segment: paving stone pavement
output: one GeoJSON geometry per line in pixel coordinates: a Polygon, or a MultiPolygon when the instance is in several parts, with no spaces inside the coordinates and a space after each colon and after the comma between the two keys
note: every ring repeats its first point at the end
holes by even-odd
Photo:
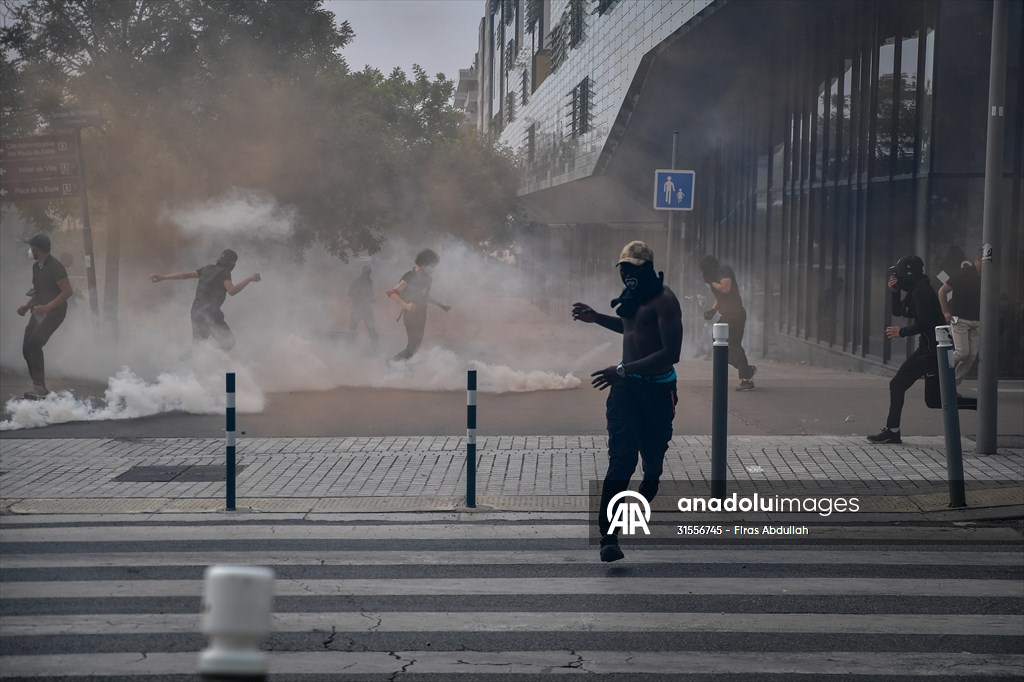
{"type": "MultiPolygon", "coordinates": [[[[346,438],[241,438],[236,459],[243,468],[237,479],[239,505],[266,511],[344,511],[385,507],[394,510],[452,508],[465,494],[465,437],[350,437],[346,438]]],[[[24,512],[129,511],[209,511],[223,504],[224,481],[190,482],[177,481],[129,482],[113,480],[136,466],[163,467],[224,466],[224,440],[175,438],[171,439],[5,439],[0,442],[0,497],[4,511],[24,512]]],[[[786,481],[813,484],[939,482],[945,481],[945,446],[943,437],[908,437],[902,445],[874,446],[855,436],[732,436],[728,443],[729,480],[782,487],[786,481]]],[[[607,439],[602,436],[478,436],[477,493],[482,504],[507,509],[584,509],[590,483],[602,478],[607,459],[607,439]]],[[[972,442],[963,441],[965,478],[968,489],[1004,489],[996,504],[1023,504],[1024,449],[1005,449],[992,456],[974,456],[972,442]]],[[[667,451],[663,481],[710,481],[710,436],[676,436],[667,451]]]]}

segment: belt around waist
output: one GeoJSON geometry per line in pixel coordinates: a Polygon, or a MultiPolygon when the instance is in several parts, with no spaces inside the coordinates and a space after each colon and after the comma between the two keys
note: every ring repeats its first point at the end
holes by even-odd
{"type": "Polygon", "coordinates": [[[645,382],[646,383],[670,383],[677,380],[677,375],[674,368],[665,373],[656,375],[651,375],[631,374],[627,375],[628,379],[645,382]]]}

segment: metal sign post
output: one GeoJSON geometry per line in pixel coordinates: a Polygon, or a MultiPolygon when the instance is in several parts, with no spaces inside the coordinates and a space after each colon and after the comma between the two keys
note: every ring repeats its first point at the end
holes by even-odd
{"type": "Polygon", "coordinates": [[[975,451],[979,454],[995,454],[997,450],[999,317],[1000,231],[1001,213],[1000,190],[1003,183],[1006,69],[1006,51],[1009,3],[1004,0],[994,0],[993,10],[986,157],[983,214],[983,248],[981,277],[980,344],[978,371],[978,422],[975,451]]]}
{"type": "Polygon", "coordinates": [[[80,192],[83,227],[83,238],[85,253],[85,260],[90,307],[95,320],[99,314],[94,252],[87,196],[84,175],[84,160],[81,139],[81,127],[75,127],[75,139],[78,162],[78,181],[80,192]]]}

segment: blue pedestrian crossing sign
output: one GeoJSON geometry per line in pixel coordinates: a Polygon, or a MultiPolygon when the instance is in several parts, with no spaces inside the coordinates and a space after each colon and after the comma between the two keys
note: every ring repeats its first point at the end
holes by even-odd
{"type": "Polygon", "coordinates": [[[654,208],[661,210],[693,210],[693,197],[695,181],[695,171],[689,170],[679,170],[659,169],[655,171],[654,208]]]}

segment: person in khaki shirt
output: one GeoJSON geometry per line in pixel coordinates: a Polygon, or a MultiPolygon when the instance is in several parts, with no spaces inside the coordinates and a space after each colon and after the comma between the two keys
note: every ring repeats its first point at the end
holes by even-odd
{"type": "Polygon", "coordinates": [[[981,250],[979,249],[975,257],[973,266],[965,265],[938,289],[938,299],[947,324],[950,324],[954,343],[955,376],[958,387],[976,363],[980,346],[980,292],[981,250]]]}

